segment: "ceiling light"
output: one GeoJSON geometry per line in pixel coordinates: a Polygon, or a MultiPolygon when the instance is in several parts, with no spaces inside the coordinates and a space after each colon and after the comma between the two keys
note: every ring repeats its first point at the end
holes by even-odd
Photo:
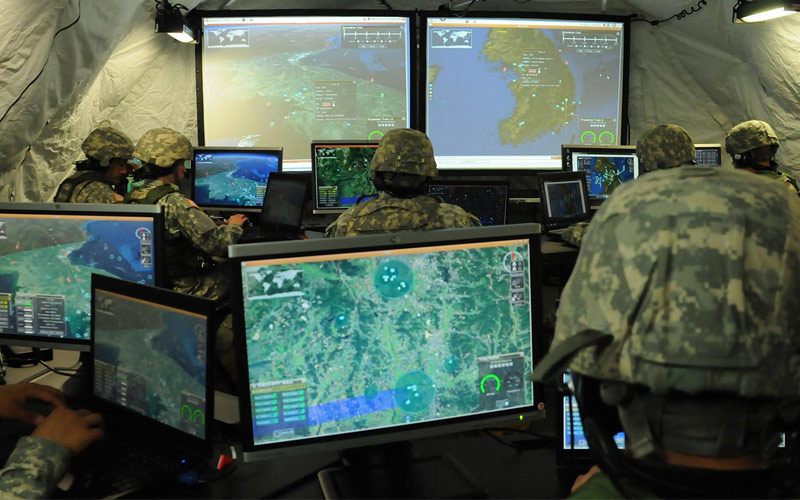
{"type": "Polygon", "coordinates": [[[180,10],[187,8],[180,4],[171,5],[167,0],[156,0],[156,6],[155,29],[156,33],[166,33],[178,41],[185,43],[195,42],[195,34],[191,27],[187,24],[180,10]]]}

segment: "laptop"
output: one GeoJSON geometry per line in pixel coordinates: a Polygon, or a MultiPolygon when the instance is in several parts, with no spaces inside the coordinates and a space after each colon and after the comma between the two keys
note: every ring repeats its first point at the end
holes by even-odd
{"type": "Polygon", "coordinates": [[[589,203],[589,198],[586,175],[581,171],[566,172],[540,173],[538,178],[542,211],[542,224],[543,232],[558,235],[571,225],[580,222],[588,222],[592,216],[589,203]]]}
{"type": "Polygon", "coordinates": [[[506,225],[508,198],[508,183],[504,182],[470,181],[459,181],[457,182],[432,182],[429,186],[428,194],[446,203],[457,205],[478,218],[483,226],[506,225]]]}
{"type": "Polygon", "coordinates": [[[93,273],[91,287],[92,306],[91,325],[92,399],[89,405],[104,416],[107,436],[78,457],[72,471],[76,493],[90,497],[115,498],[155,484],[176,480],[180,474],[196,467],[205,467],[212,452],[212,424],[214,420],[214,403],[211,364],[214,355],[213,330],[216,326],[214,301],[93,273]]]}
{"type": "Polygon", "coordinates": [[[300,231],[305,205],[309,192],[309,179],[307,175],[275,172],[271,174],[266,190],[261,212],[256,223],[243,225],[243,234],[239,242],[244,243],[287,240],[297,239],[300,231]]]}

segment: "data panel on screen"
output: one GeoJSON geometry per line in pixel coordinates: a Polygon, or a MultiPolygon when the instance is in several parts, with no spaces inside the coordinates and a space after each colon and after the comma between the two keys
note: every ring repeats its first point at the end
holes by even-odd
{"type": "Polygon", "coordinates": [[[310,170],[309,145],[313,139],[333,140],[348,139],[377,140],[389,129],[409,126],[411,97],[410,60],[410,18],[399,16],[327,15],[323,16],[210,17],[203,18],[202,72],[203,128],[204,144],[208,146],[254,147],[277,144],[284,147],[284,171],[310,170]]]}
{"type": "Polygon", "coordinates": [[[256,446],[369,431],[395,429],[412,424],[481,416],[533,405],[533,386],[528,379],[533,357],[529,239],[508,240],[307,256],[243,262],[241,268],[253,441],[256,446]]]}
{"type": "Polygon", "coordinates": [[[90,339],[91,274],[97,273],[146,284],[156,284],[155,266],[154,218],[144,217],[122,217],[99,215],[67,215],[0,212],[0,334],[35,338],[90,339]]]}
{"type": "Polygon", "coordinates": [[[560,144],[613,145],[620,144],[623,105],[625,22],[545,19],[441,18],[431,16],[425,20],[426,60],[424,96],[426,113],[426,131],[434,145],[439,169],[559,169],[560,144]]]}

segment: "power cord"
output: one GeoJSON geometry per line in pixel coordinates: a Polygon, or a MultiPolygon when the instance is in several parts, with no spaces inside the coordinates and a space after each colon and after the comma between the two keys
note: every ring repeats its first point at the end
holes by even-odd
{"type": "Polygon", "coordinates": [[[641,21],[646,22],[654,26],[655,26],[661,23],[669,21],[673,19],[681,20],[688,16],[692,14],[700,11],[708,3],[707,0],[700,0],[697,2],[697,6],[691,6],[689,9],[691,10],[684,9],[668,18],[660,20],[649,20],[645,18],[638,18],[636,14],[631,16],[631,22],[641,21]]]}
{"type": "Polygon", "coordinates": [[[375,0],[377,3],[385,7],[389,10],[394,10],[392,6],[389,4],[387,0],[375,0]]]}

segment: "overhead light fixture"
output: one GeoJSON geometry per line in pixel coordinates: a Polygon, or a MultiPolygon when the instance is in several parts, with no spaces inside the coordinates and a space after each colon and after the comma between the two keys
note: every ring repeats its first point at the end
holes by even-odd
{"type": "Polygon", "coordinates": [[[733,22],[738,23],[752,23],[765,21],[798,13],[800,10],[800,3],[789,0],[739,0],[734,7],[733,12],[733,22]]]}
{"type": "Polygon", "coordinates": [[[194,30],[187,24],[181,9],[187,10],[187,8],[181,4],[172,5],[166,0],[156,0],[156,6],[155,29],[156,33],[166,33],[178,41],[184,43],[191,43],[196,41],[194,30]]]}

